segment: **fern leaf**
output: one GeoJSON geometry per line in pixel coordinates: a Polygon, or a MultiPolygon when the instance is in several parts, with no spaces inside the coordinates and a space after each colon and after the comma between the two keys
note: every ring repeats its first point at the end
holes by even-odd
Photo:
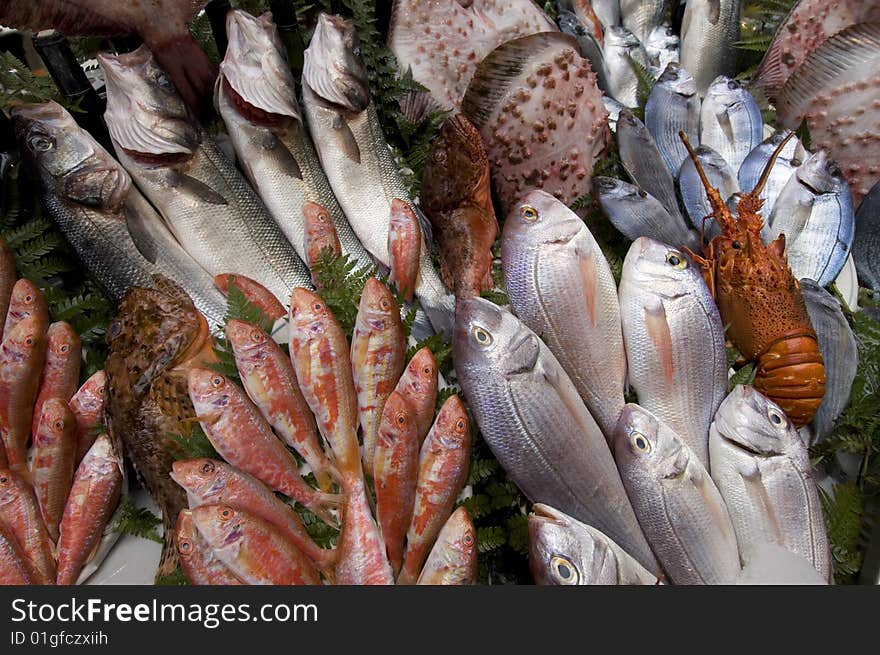
{"type": "Polygon", "coordinates": [[[168,436],[176,443],[178,452],[175,455],[175,459],[179,460],[200,458],[221,459],[199,424],[195,423],[189,436],[185,436],[178,434],[169,434],[168,436]]]}
{"type": "Polygon", "coordinates": [[[189,584],[181,568],[179,567],[170,573],[157,579],[156,585],[161,586],[183,586],[189,584]]]}
{"type": "Polygon", "coordinates": [[[162,523],[162,519],[145,508],[137,508],[129,496],[124,496],[110,521],[111,531],[143,538],[160,543],[164,542],[163,538],[158,534],[157,529],[162,523]]]}

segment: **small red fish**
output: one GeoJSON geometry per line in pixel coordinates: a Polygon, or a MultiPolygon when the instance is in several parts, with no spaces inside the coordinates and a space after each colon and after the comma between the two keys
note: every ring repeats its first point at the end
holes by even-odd
{"type": "Polygon", "coordinates": [[[394,576],[387,558],[385,546],[377,524],[371,513],[363,478],[359,476],[344,476],[343,487],[346,493],[346,500],[343,509],[343,518],[338,547],[339,559],[336,570],[336,585],[394,585],[394,576]]]}
{"type": "MultiPolygon", "coordinates": [[[[328,250],[335,257],[342,256],[342,248],[332,218],[326,208],[312,201],[307,201],[303,206],[303,214],[305,219],[307,263],[310,270],[314,271],[315,266],[324,250],[328,250]]],[[[312,272],[312,283],[317,287],[318,283],[316,274],[312,272]]]]}
{"type": "Polygon", "coordinates": [[[418,219],[408,203],[395,198],[392,202],[388,236],[388,249],[390,260],[390,280],[395,284],[400,295],[408,302],[412,301],[418,275],[422,241],[422,233],[418,219]]]}
{"type": "Polygon", "coordinates": [[[35,315],[43,326],[44,332],[47,328],[49,323],[48,306],[44,296],[36,284],[26,279],[19,279],[13,287],[10,298],[3,331],[3,339],[5,340],[17,324],[27,316],[35,315]]]}
{"type": "Polygon", "coordinates": [[[71,487],[76,464],[76,418],[66,402],[60,398],[50,398],[44,402],[33,438],[34,455],[31,467],[34,488],[47,529],[54,542],[58,540],[58,528],[71,487]]]}
{"type": "Polygon", "coordinates": [[[77,424],[77,440],[76,463],[80,462],[93,443],[97,435],[97,426],[101,423],[103,415],[104,397],[107,381],[106,375],[103,370],[99,370],[90,377],[79,389],[70,400],[69,405],[76,418],[77,424]]]}
{"type": "Polygon", "coordinates": [[[68,323],[61,321],[49,325],[47,333],[47,350],[35,406],[32,427],[32,434],[36,434],[43,403],[50,398],[59,398],[68,402],[77,390],[82,356],[80,340],[76,332],[68,323]]]}
{"type": "Polygon", "coordinates": [[[0,586],[20,586],[38,584],[31,576],[22,553],[14,536],[4,524],[0,521],[0,586]]]}
{"type": "Polygon", "coordinates": [[[433,422],[438,391],[438,371],[435,358],[430,348],[424,347],[415,353],[403,373],[397,385],[396,389],[407,401],[413,410],[418,432],[420,444],[424,442],[433,422]]]}
{"type": "Polygon", "coordinates": [[[16,541],[22,555],[29,577],[37,584],[49,585],[54,584],[56,572],[53,543],[47,531],[41,515],[38,501],[30,484],[20,476],[8,469],[1,469],[0,474],[0,525],[5,525],[16,541]]]}
{"type": "Polygon", "coordinates": [[[476,583],[478,566],[476,532],[470,515],[464,507],[459,507],[449,518],[440,533],[418,579],[418,585],[471,585],[476,583]]]}
{"type": "Polygon", "coordinates": [[[224,296],[228,295],[230,283],[238,288],[250,304],[261,310],[265,316],[275,321],[285,316],[287,311],[280,301],[265,287],[259,283],[243,275],[227,273],[222,273],[214,276],[214,283],[217,288],[224,296]]]}
{"type": "Polygon", "coordinates": [[[183,510],[178,514],[177,525],[177,547],[181,569],[190,585],[244,585],[213,552],[205,540],[201,537],[196,528],[190,510],[183,510]]]}

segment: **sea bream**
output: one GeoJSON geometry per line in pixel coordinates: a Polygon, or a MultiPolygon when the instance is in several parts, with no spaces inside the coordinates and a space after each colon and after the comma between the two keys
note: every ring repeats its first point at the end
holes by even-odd
{"type": "Polygon", "coordinates": [[[754,97],[737,81],[722,75],[715,79],[709,87],[703,100],[700,115],[700,144],[711,148],[721,154],[734,172],[738,172],[742,163],[748,154],[762,142],[764,124],[760,109],[754,97]]]}
{"type": "MultiPolygon", "coordinates": [[[[777,156],[761,191],[758,196],[765,201],[760,210],[765,219],[772,215],[778,197],[787,182],[804,161],[808,154],[796,136],[790,139],[777,156]]],[[[751,151],[742,162],[738,172],[739,188],[748,191],[755,189],[769,160],[778,147],[788,135],[786,131],[780,130],[769,137],[751,151]]],[[[762,229],[762,237],[770,235],[765,221],[765,229],[762,229]]]]}
{"type": "Polygon", "coordinates": [[[694,76],[698,92],[701,96],[705,94],[710,84],[720,75],[732,75],[736,72],[737,50],[735,44],[740,38],[740,0],[689,0],[686,4],[681,26],[681,65],[694,76]]]}
{"type": "Polygon", "coordinates": [[[682,164],[688,157],[686,148],[678,135],[679,131],[683,131],[694,146],[699,146],[700,100],[693,77],[677,63],[672,63],[667,66],[652,88],[645,106],[645,125],[652,136],[671,175],[676,178],[682,164]]]}
{"type": "Polygon", "coordinates": [[[624,27],[620,26],[614,26],[605,31],[605,39],[603,47],[603,56],[605,64],[605,71],[609,85],[608,92],[615,99],[627,107],[633,108],[638,105],[637,91],[638,87],[638,81],[633,62],[647,69],[649,65],[648,55],[639,39],[634,34],[624,27]]]}

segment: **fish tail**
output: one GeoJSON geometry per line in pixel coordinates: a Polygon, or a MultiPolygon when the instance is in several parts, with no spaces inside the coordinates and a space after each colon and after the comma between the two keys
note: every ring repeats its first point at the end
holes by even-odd
{"type": "Polygon", "coordinates": [[[171,518],[167,512],[163,512],[163,546],[156,575],[156,581],[174,572],[179,567],[179,561],[176,540],[176,530],[175,521],[171,518]]]}

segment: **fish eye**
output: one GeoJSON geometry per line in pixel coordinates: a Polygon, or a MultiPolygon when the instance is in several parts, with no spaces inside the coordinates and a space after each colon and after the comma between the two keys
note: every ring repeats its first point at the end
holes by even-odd
{"type": "Polygon", "coordinates": [[[442,164],[446,162],[447,158],[447,154],[445,150],[439,149],[434,151],[432,155],[432,159],[435,163],[442,164]]]}
{"type": "Polygon", "coordinates": [[[390,304],[388,300],[383,298],[380,302],[380,305],[381,309],[386,310],[390,309],[390,304]]]}
{"type": "Polygon", "coordinates": [[[784,415],[775,408],[773,407],[768,407],[767,414],[769,419],[775,426],[782,427],[787,427],[787,421],[784,415]]]}
{"type": "Polygon", "coordinates": [[[320,311],[323,309],[323,305],[320,303],[316,302],[313,306],[314,311],[320,311]]]}
{"type": "Polygon", "coordinates": [[[688,265],[686,258],[679,253],[675,251],[670,251],[666,256],[666,262],[670,264],[673,267],[680,270],[686,269],[688,265]]]}
{"type": "Polygon", "coordinates": [[[433,374],[433,368],[429,366],[427,366],[422,369],[423,374],[426,376],[432,376],[433,374]]]}
{"type": "Polygon", "coordinates": [[[211,379],[211,383],[214,387],[218,387],[218,388],[222,386],[224,381],[222,377],[220,376],[215,376],[211,379]]]}
{"type": "Polygon", "coordinates": [[[8,476],[4,475],[3,475],[1,476],[0,477],[0,484],[4,485],[7,484],[8,480],[9,480],[8,476]]]}
{"type": "Polygon", "coordinates": [[[34,299],[32,295],[30,294],[29,294],[24,297],[24,301],[27,305],[28,304],[32,303],[34,299]]]}
{"type": "Polygon", "coordinates": [[[50,150],[55,146],[54,140],[45,136],[39,135],[31,138],[29,144],[32,150],[38,152],[45,152],[50,150]]]}
{"type": "Polygon", "coordinates": [[[463,537],[463,541],[465,545],[469,547],[473,545],[474,541],[474,537],[472,533],[468,530],[463,537]]]}
{"type": "Polygon", "coordinates": [[[550,563],[551,567],[551,573],[554,579],[558,584],[565,585],[576,585],[579,581],[579,575],[577,569],[569,559],[560,555],[552,556],[550,563]]]}
{"type": "Polygon", "coordinates": [[[641,189],[638,189],[637,193],[641,198],[645,198],[648,196],[647,192],[640,188],[641,189]]]}
{"type": "Polygon", "coordinates": [[[328,221],[329,217],[325,212],[319,212],[317,216],[318,221],[323,223],[328,221]]]}
{"type": "Polygon", "coordinates": [[[490,333],[481,327],[475,326],[472,332],[474,337],[479,344],[483,346],[487,346],[492,345],[493,339],[490,333]]]}
{"type": "Polygon", "coordinates": [[[459,418],[456,422],[455,426],[456,432],[460,433],[460,434],[465,432],[467,424],[464,418],[459,418]]]}
{"type": "Polygon", "coordinates": [[[523,220],[527,221],[532,222],[537,220],[539,215],[537,210],[533,207],[528,205],[523,205],[520,209],[520,214],[523,220]]]}
{"type": "Polygon", "coordinates": [[[232,518],[233,514],[233,510],[228,507],[224,507],[219,510],[219,516],[221,520],[228,520],[232,518]]]}
{"type": "Polygon", "coordinates": [[[159,72],[155,78],[156,83],[161,87],[166,90],[172,90],[174,89],[173,85],[171,81],[163,72],[159,72]]]}
{"type": "Polygon", "coordinates": [[[70,350],[70,346],[67,344],[63,344],[60,349],[60,352],[64,354],[65,354],[70,350]]]}
{"type": "Polygon", "coordinates": [[[201,468],[201,471],[205,474],[209,474],[214,472],[215,468],[215,467],[214,463],[209,461],[210,462],[206,462],[201,468]]]}
{"type": "Polygon", "coordinates": [[[731,245],[732,245],[733,248],[739,250],[743,247],[742,246],[740,242],[736,240],[734,240],[731,245]]]}
{"type": "Polygon", "coordinates": [[[739,83],[734,80],[730,80],[727,84],[728,89],[733,90],[740,88],[740,87],[739,83]]]}
{"type": "Polygon", "coordinates": [[[29,346],[33,345],[34,341],[33,337],[32,336],[28,336],[24,341],[25,345],[29,346]]]}
{"type": "Polygon", "coordinates": [[[396,417],[396,421],[399,426],[404,426],[406,423],[406,417],[404,413],[399,413],[396,417]]]}
{"type": "Polygon", "coordinates": [[[840,168],[837,164],[832,162],[829,166],[828,169],[829,174],[833,177],[839,177],[843,174],[840,168]]]}
{"type": "Polygon", "coordinates": [[[178,544],[178,549],[181,554],[185,555],[190,553],[192,549],[192,543],[188,540],[180,540],[178,544]]]}
{"type": "Polygon", "coordinates": [[[262,342],[264,339],[264,333],[260,330],[254,330],[251,334],[251,338],[253,342],[258,343],[262,342]]]}
{"type": "Polygon", "coordinates": [[[360,57],[362,52],[362,50],[360,46],[359,45],[355,45],[351,50],[352,54],[356,57],[360,57]]]}
{"type": "Polygon", "coordinates": [[[793,167],[797,167],[801,166],[803,162],[798,158],[793,158],[789,161],[793,167]]]}
{"type": "Polygon", "coordinates": [[[650,442],[645,435],[637,431],[633,431],[631,435],[631,440],[635,448],[639,451],[646,454],[650,453],[652,449],[650,442]]]}
{"type": "Polygon", "coordinates": [[[64,428],[64,424],[63,420],[58,419],[60,420],[55,421],[54,426],[56,430],[61,430],[64,428]]]}

